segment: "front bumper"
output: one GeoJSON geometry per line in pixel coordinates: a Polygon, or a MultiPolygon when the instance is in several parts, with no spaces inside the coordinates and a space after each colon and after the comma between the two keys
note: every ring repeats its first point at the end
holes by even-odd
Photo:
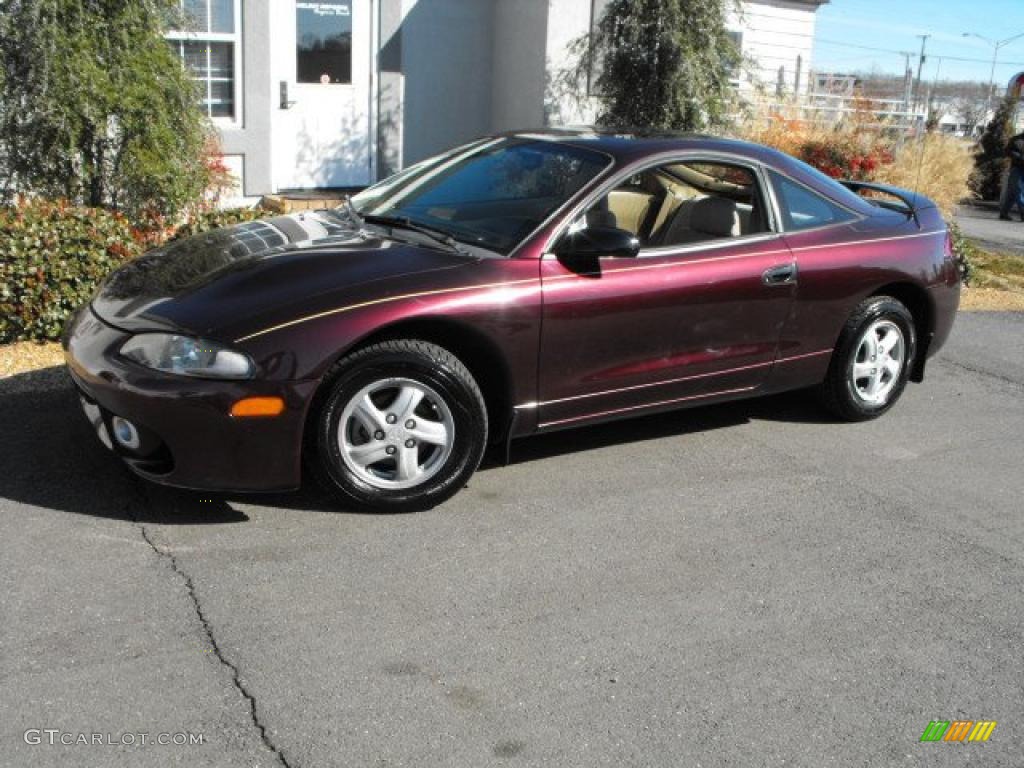
{"type": "Polygon", "coordinates": [[[69,371],[87,407],[87,412],[101,436],[105,428],[109,440],[112,418],[119,415],[135,424],[142,438],[138,451],[131,451],[112,441],[113,450],[138,474],[157,483],[201,490],[232,491],[265,491],[295,489],[301,482],[301,444],[306,411],[317,381],[218,381],[175,376],[147,369],[121,357],[117,352],[129,335],[105,323],[86,306],[70,322],[62,342],[69,371]],[[255,396],[279,396],[285,403],[285,411],[276,417],[235,418],[230,415],[231,406],[240,399],[255,396]]]}

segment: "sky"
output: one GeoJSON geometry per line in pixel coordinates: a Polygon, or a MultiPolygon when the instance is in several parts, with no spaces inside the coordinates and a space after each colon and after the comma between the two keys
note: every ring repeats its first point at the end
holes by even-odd
{"type": "Polygon", "coordinates": [[[1013,75],[1024,71],[1024,0],[831,0],[817,12],[813,65],[816,71],[844,72],[876,70],[900,74],[905,62],[899,51],[914,52],[910,66],[916,71],[921,42],[917,35],[928,34],[924,75],[925,79],[943,79],[989,81],[994,45],[974,37],[964,38],[963,33],[973,33],[994,41],[1002,41],[1021,33],[1020,38],[999,49],[996,82],[1004,86],[1013,75]]]}

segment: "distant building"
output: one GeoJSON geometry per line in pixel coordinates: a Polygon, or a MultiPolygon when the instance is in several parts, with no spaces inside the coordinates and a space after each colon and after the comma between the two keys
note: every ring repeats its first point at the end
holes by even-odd
{"type": "MultiPolygon", "coordinates": [[[[589,118],[552,87],[558,72],[568,64],[567,43],[592,29],[608,0],[180,0],[195,22],[193,29],[169,33],[168,38],[203,89],[205,108],[220,131],[226,164],[240,180],[239,195],[254,196],[283,190],[364,185],[461,141],[490,132],[589,118]]],[[[745,55],[757,61],[752,78],[737,73],[737,86],[748,90],[756,83],[788,93],[801,87],[809,71],[815,12],[825,0],[746,0],[743,13],[729,24],[745,55]]]]}

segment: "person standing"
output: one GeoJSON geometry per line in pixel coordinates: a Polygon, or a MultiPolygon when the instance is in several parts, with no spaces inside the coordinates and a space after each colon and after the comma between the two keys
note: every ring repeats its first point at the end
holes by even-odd
{"type": "Polygon", "coordinates": [[[1007,154],[1010,159],[1010,171],[1001,201],[999,219],[1004,220],[1010,220],[1010,213],[1014,206],[1017,206],[1021,221],[1024,222],[1024,133],[1020,133],[1010,139],[1007,146],[1007,154]]]}

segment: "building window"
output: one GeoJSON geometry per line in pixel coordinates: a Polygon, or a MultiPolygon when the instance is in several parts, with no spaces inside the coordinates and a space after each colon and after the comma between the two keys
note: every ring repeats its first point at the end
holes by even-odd
{"type": "Polygon", "coordinates": [[[188,25],[188,29],[171,31],[167,36],[173,48],[199,85],[202,103],[209,117],[219,121],[236,122],[240,113],[238,102],[239,87],[238,78],[240,49],[238,0],[180,0],[188,25]]]}
{"type": "Polygon", "coordinates": [[[352,83],[352,0],[331,0],[327,2],[296,2],[296,58],[297,64],[296,83],[347,84],[352,83]]]}

